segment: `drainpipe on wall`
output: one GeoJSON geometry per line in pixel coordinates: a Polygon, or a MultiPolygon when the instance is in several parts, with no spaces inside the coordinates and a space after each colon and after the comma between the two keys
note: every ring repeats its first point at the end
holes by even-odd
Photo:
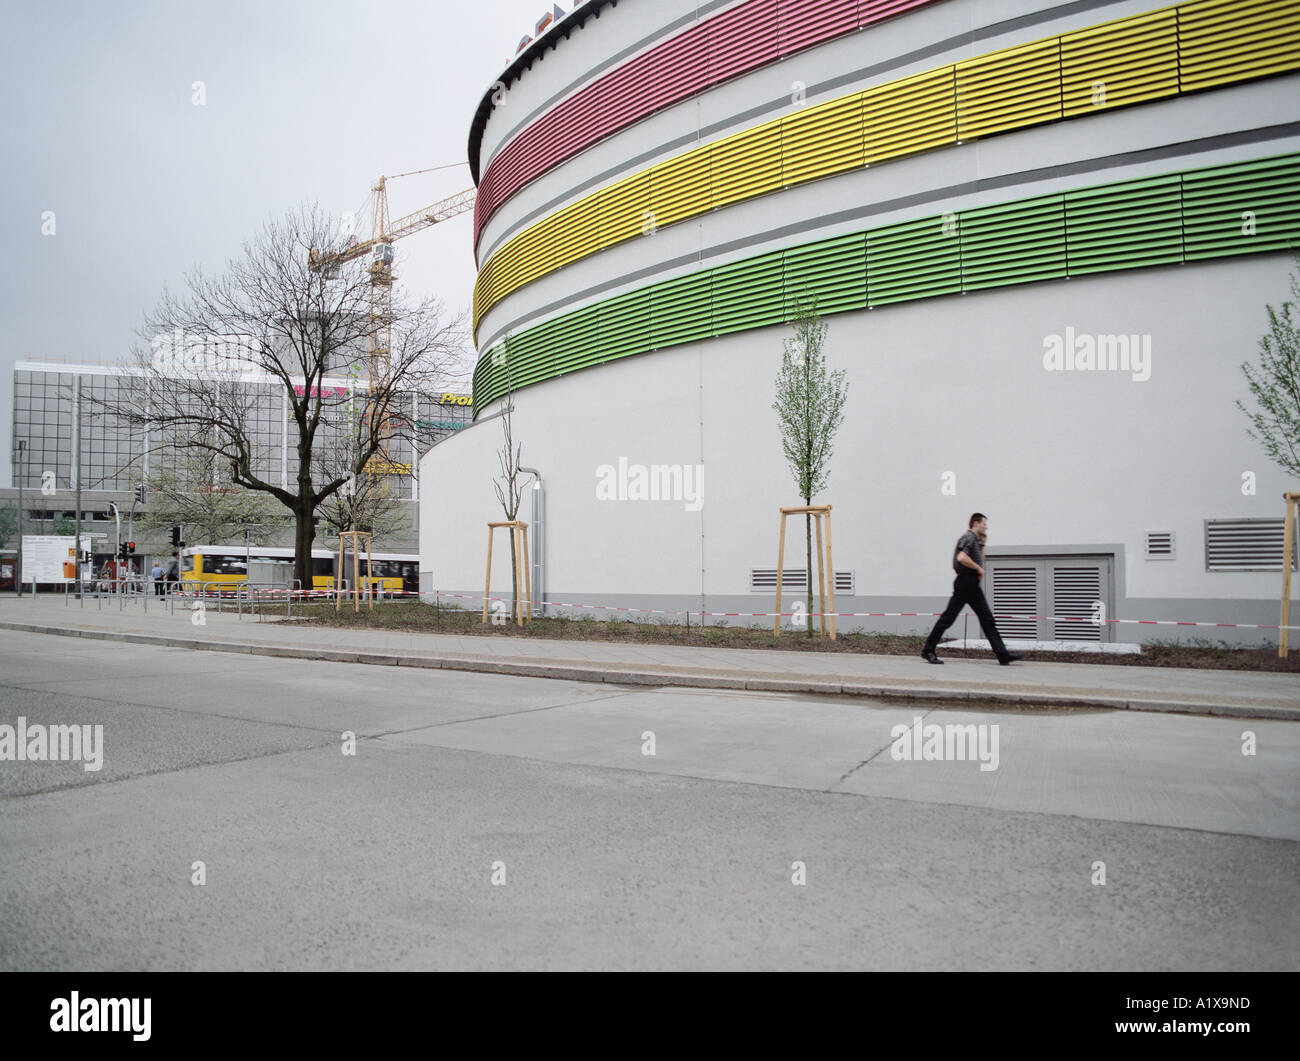
{"type": "Polygon", "coordinates": [[[532,490],[532,578],[535,601],[540,602],[538,609],[542,617],[547,615],[544,575],[545,571],[544,554],[545,547],[544,486],[541,473],[536,469],[520,465],[519,471],[531,474],[535,477],[532,490]]]}

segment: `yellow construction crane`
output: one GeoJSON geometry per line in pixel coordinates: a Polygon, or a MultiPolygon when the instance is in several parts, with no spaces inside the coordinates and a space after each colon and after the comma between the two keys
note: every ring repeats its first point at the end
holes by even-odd
{"type": "MultiPolygon", "coordinates": [[[[390,222],[387,189],[388,180],[454,167],[443,166],[378,178],[371,190],[373,195],[373,221],[371,238],[356,242],[337,252],[323,253],[313,249],[309,252],[309,268],[314,271],[326,271],[326,275],[346,263],[368,255],[373,255],[368,269],[370,277],[370,310],[369,395],[389,383],[392,315],[393,244],[399,239],[474,209],[476,189],[469,189],[390,222]]],[[[387,445],[381,448],[386,458],[387,445]]],[[[387,438],[386,424],[382,436],[387,438]]]]}
{"type": "Polygon", "coordinates": [[[393,179],[430,172],[448,167],[435,168],[382,177],[371,188],[374,198],[372,236],[333,253],[309,252],[309,267],[313,270],[331,270],[368,254],[373,256],[369,267],[370,281],[370,378],[371,390],[388,381],[392,315],[391,304],[393,245],[397,240],[474,209],[476,189],[469,189],[390,222],[386,182],[393,179]]]}

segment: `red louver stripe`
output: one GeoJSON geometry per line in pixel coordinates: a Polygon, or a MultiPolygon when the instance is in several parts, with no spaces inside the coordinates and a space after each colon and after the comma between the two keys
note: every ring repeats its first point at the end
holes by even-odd
{"type": "Polygon", "coordinates": [[[786,56],[822,42],[855,31],[859,28],[859,0],[780,0],[778,19],[780,30],[780,56],[786,56]]]}
{"type": "Polygon", "coordinates": [[[474,235],[476,251],[484,226],[499,207],[531,181],[604,138],[705,89],[779,59],[939,0],[749,0],[651,49],[589,85],[532,123],[498,153],[483,175],[478,188],[474,214],[474,235]]]}
{"type": "Polygon", "coordinates": [[[779,31],[777,19],[777,0],[752,0],[709,21],[709,85],[715,85],[779,58],[779,31]]]}

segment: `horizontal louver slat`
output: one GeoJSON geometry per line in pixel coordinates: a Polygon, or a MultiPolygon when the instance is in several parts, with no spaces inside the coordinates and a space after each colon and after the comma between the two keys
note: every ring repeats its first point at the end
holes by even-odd
{"type": "MultiPolygon", "coordinates": [[[[872,305],[959,292],[963,251],[986,259],[1000,238],[990,220],[1001,217],[1007,224],[1007,246],[1045,200],[1040,198],[987,208],[973,226],[969,215],[942,215],[791,248],[782,252],[784,320],[792,318],[795,298],[816,295],[821,314],[861,308],[869,295],[872,305]]],[[[1195,237],[1200,218],[1222,214],[1224,194],[1231,203],[1254,202],[1282,187],[1295,202],[1300,155],[1285,156],[1076,190],[1047,198],[1064,200],[1068,222],[1066,237],[1071,271],[1137,267],[1162,262],[1173,237],[1165,217],[1172,201],[1171,182],[1181,182],[1189,232],[1195,237]],[[1138,232],[1122,218],[1129,209],[1151,232],[1138,232]]],[[[641,289],[602,303],[610,317],[601,316],[601,350],[590,357],[590,363],[698,339],[711,332],[714,311],[711,291],[700,301],[701,284],[708,288],[710,272],[641,289]],[[680,310],[685,324],[679,330],[670,318],[680,310]]],[[[474,375],[475,409],[484,408],[504,392],[500,376],[485,368],[499,343],[481,356],[474,375]]],[[[1248,253],[1273,244],[1240,240],[1221,253],[1248,253]]],[[[743,321],[748,313],[729,295],[724,314],[730,322],[743,321]]],[[[526,333],[543,332],[558,325],[551,320],[526,333]]],[[[492,266],[479,276],[482,283],[492,280],[492,266]]],[[[761,292],[763,301],[772,299],[770,285],[761,292]]],[[[1300,238],[1299,221],[1290,230],[1300,238]]]]}
{"type": "Polygon", "coordinates": [[[651,291],[647,288],[614,298],[599,305],[598,327],[600,338],[600,355],[593,363],[611,360],[624,356],[642,353],[651,348],[651,291]]]}
{"type": "Polygon", "coordinates": [[[1037,571],[1035,567],[998,566],[992,574],[993,598],[991,605],[999,631],[1004,638],[1036,639],[1037,634],[1037,571]]]}
{"type": "Polygon", "coordinates": [[[865,144],[865,162],[869,164],[955,143],[957,138],[953,67],[945,67],[871,89],[863,93],[865,144]]]}
{"type": "Polygon", "coordinates": [[[1280,0],[1244,2],[1240,0],[1204,0],[1177,6],[1181,91],[1191,91],[1294,69],[1300,66],[1300,6],[1292,0],[1280,0]]]}
{"type": "Polygon", "coordinates": [[[858,28],[858,0],[779,0],[778,20],[779,52],[781,56],[788,56],[821,42],[853,32],[858,28]]]}
{"type": "Polygon", "coordinates": [[[960,245],[955,224],[939,216],[869,231],[866,237],[867,267],[867,297],[872,306],[957,292],[961,290],[961,270],[960,245]]]}
{"type": "Polygon", "coordinates": [[[713,333],[719,335],[782,323],[784,319],[782,298],[784,277],[782,252],[776,252],[761,257],[715,268],[712,279],[713,333]]]}
{"type": "MultiPolygon", "coordinates": [[[[777,569],[773,568],[765,569],[749,569],[749,587],[751,592],[774,592],[777,586],[777,569]]],[[[807,590],[807,568],[782,567],[780,582],[783,592],[787,590],[807,590]]],[[[834,578],[834,593],[852,595],[855,591],[855,573],[851,570],[836,570],[834,578]]]]}
{"type": "Polygon", "coordinates": [[[1102,628],[1091,620],[1099,614],[1094,604],[1101,599],[1101,570],[1096,567],[1075,567],[1057,566],[1053,569],[1054,623],[1054,637],[1059,640],[1086,641],[1100,641],[1102,628]]]}
{"type": "Polygon", "coordinates": [[[1061,117],[1061,70],[1059,37],[1001,51],[956,63],[957,120],[959,137],[963,139],[981,136],[1051,120],[1061,117]]]}
{"type": "Polygon", "coordinates": [[[857,233],[847,236],[821,241],[783,252],[785,319],[792,319],[798,303],[811,304],[814,300],[820,315],[867,308],[866,240],[864,234],[857,233]]]}
{"type": "Polygon", "coordinates": [[[1066,256],[1064,202],[1062,195],[1053,195],[1014,203],[966,211],[959,218],[962,289],[968,291],[1006,285],[1066,277],[1066,256]]]}
{"type": "Polygon", "coordinates": [[[782,187],[781,143],[781,122],[771,122],[764,126],[717,142],[712,145],[711,185],[712,205],[717,208],[776,191],[782,187]]]}
{"type": "MultiPolygon", "coordinates": [[[[657,225],[671,224],[803,181],[827,177],[867,164],[951,144],[956,138],[985,136],[1063,117],[1066,94],[1071,116],[1096,108],[1096,85],[1104,86],[1104,107],[1132,104],[1170,94],[1176,20],[1167,9],[988,54],[885,84],[731,136],[653,168],[657,225]],[[862,103],[863,141],[861,156],[852,133],[853,98],[862,103]]],[[[611,212],[608,225],[582,216],[566,215],[563,229],[518,249],[475,305],[475,323],[499,299],[536,278],[637,234],[644,211],[611,212]]],[[[1216,0],[1215,17],[1237,26],[1282,28],[1275,3],[1265,0],[1238,5],[1230,19],[1216,0]]],[[[1292,226],[1290,217],[1271,227],[1274,248],[1286,246],[1292,226]]],[[[1236,80],[1262,75],[1249,63],[1234,74],[1236,80]]],[[[576,205],[584,211],[599,210],[593,196],[576,205]]],[[[1240,252],[1229,245],[1203,256],[1240,252]]],[[[1296,47],[1293,66],[1300,68],[1300,49],[1296,47]]],[[[549,217],[524,235],[546,226],[549,217]]],[[[1283,204],[1292,201],[1279,189],[1283,204]]]]}
{"type": "Polygon", "coordinates": [[[1064,116],[1070,117],[1172,95],[1179,92],[1177,23],[1174,9],[1167,9],[1064,35],[1061,39],[1062,93],[1064,116]]]}
{"type": "MultiPolygon", "coordinates": [[[[1285,525],[1283,518],[1267,519],[1212,520],[1206,521],[1206,547],[1207,569],[1212,571],[1241,570],[1282,570],[1284,554],[1285,525]]],[[[1293,570],[1296,564],[1296,549],[1293,541],[1293,570]]]]}
{"type": "Polygon", "coordinates": [[[1292,156],[1227,165],[1184,174],[1182,182],[1184,241],[1187,261],[1243,253],[1286,249],[1293,241],[1300,241],[1300,156],[1292,156]]]}
{"type": "Polygon", "coordinates": [[[1073,275],[1179,262],[1183,259],[1181,179],[1177,174],[1064,193],[1069,273],[1073,275]]]}
{"type": "Polygon", "coordinates": [[[865,164],[863,117],[863,104],[860,96],[851,96],[795,114],[783,120],[781,130],[781,152],[782,180],[785,186],[833,175],[858,168],[865,164]]]}
{"type": "Polygon", "coordinates": [[[706,271],[654,286],[651,296],[651,332],[652,344],[655,349],[696,341],[709,337],[712,332],[711,271],[706,271]]]}

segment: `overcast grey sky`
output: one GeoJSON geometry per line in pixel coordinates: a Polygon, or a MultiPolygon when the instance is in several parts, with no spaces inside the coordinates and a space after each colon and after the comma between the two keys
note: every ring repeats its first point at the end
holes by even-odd
{"type": "MultiPolygon", "coordinates": [[[[179,289],[192,266],[218,271],[267,220],[311,200],[334,214],[362,207],[375,177],[456,162],[459,168],[391,183],[390,206],[395,217],[472,186],[465,154],[469,123],[480,98],[513,56],[515,46],[551,5],[538,0],[263,0],[122,0],[111,2],[7,2],[0,54],[7,144],[0,173],[0,245],[5,249],[0,274],[7,343],[0,360],[0,419],[8,483],[11,464],[12,365],[24,358],[125,359],[141,320],[166,284],[179,289]],[[44,212],[54,211],[55,235],[42,235],[44,212]],[[206,105],[193,104],[195,81],[203,82],[206,105]]],[[[470,214],[398,243],[397,273],[415,295],[436,294],[455,310],[469,306],[474,278],[470,214]]]]}

